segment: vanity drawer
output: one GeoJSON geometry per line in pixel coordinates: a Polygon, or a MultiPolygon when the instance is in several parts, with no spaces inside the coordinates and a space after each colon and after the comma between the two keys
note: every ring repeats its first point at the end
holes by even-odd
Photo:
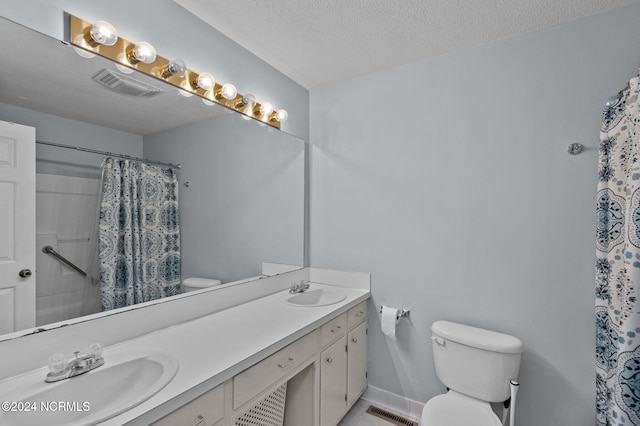
{"type": "Polygon", "coordinates": [[[195,426],[193,425],[206,426],[213,425],[224,418],[224,386],[220,385],[190,402],[170,413],[153,424],[153,426],[195,426]]]}
{"type": "Polygon", "coordinates": [[[321,334],[321,347],[325,347],[345,334],[347,327],[347,313],[345,312],[322,326],[321,326],[320,330],[321,334]]]}
{"type": "Polygon", "coordinates": [[[367,315],[367,301],[364,301],[359,304],[348,311],[348,329],[350,330],[361,322],[366,319],[367,315]]]}
{"type": "Polygon", "coordinates": [[[310,333],[237,375],[233,379],[233,409],[238,408],[280,380],[293,370],[319,351],[319,340],[318,331],[316,330],[310,333]]]}

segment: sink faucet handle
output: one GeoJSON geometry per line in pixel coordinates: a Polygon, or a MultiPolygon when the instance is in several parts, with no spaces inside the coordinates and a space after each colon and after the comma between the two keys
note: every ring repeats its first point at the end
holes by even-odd
{"type": "Polygon", "coordinates": [[[98,343],[92,343],[86,347],[85,352],[92,357],[92,358],[97,359],[102,357],[103,349],[103,348],[102,344],[98,343]]]}
{"type": "Polygon", "coordinates": [[[48,358],[47,362],[49,369],[52,374],[61,374],[67,369],[68,365],[72,358],[69,354],[65,353],[56,353],[48,358]]]}

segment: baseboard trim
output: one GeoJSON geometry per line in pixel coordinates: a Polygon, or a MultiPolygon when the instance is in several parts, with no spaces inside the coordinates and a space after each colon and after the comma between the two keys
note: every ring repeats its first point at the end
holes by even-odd
{"type": "Polygon", "coordinates": [[[361,398],[379,407],[415,420],[419,420],[421,416],[424,405],[424,403],[410,399],[371,385],[368,386],[361,398]]]}

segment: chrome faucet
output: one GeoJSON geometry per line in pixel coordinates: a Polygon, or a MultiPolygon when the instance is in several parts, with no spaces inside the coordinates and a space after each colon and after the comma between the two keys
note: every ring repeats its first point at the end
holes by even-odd
{"type": "Polygon", "coordinates": [[[48,359],[48,363],[50,371],[46,376],[45,381],[51,383],[77,376],[85,373],[101,366],[105,363],[102,353],[102,344],[95,343],[88,346],[83,352],[79,351],[75,351],[72,355],[64,353],[54,354],[48,359]]]}
{"type": "Polygon", "coordinates": [[[310,286],[309,282],[305,283],[304,280],[300,280],[300,282],[298,283],[292,283],[290,287],[289,293],[293,294],[298,293],[302,293],[307,290],[310,286]]]}

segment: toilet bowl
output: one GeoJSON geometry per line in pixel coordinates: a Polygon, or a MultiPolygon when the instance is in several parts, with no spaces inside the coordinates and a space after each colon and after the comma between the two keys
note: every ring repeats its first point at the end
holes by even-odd
{"type": "Polygon", "coordinates": [[[501,426],[502,422],[492,408],[491,403],[504,402],[510,398],[510,381],[517,379],[523,347],[522,342],[516,337],[501,333],[446,321],[437,321],[432,324],[432,345],[436,374],[441,382],[449,389],[447,393],[434,397],[425,404],[421,419],[421,426],[501,426]]]}
{"type": "Polygon", "coordinates": [[[445,394],[439,395],[428,401],[423,410],[421,420],[422,426],[496,426],[502,426],[502,423],[491,408],[490,404],[451,390],[445,394]]]}
{"type": "Polygon", "coordinates": [[[208,278],[193,277],[184,279],[182,283],[183,287],[183,292],[190,292],[223,284],[220,280],[208,278]]]}

